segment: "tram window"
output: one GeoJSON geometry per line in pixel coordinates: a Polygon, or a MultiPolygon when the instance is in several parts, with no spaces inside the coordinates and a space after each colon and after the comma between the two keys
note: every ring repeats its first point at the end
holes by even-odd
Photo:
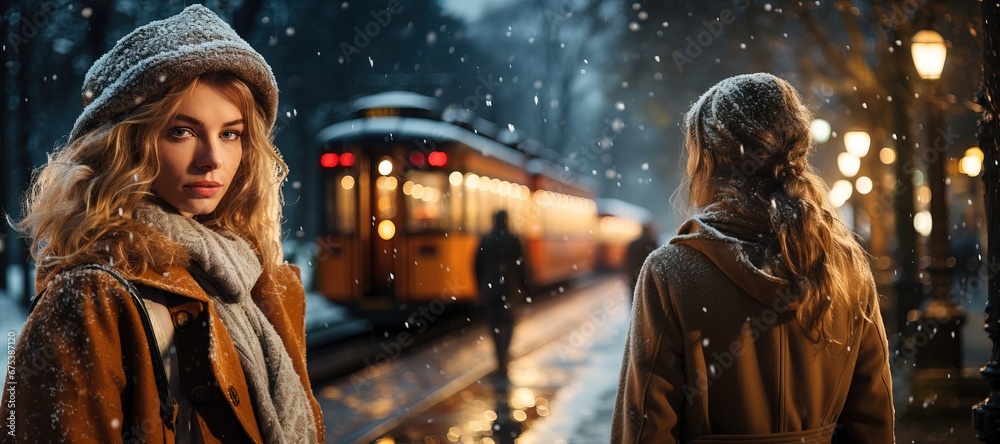
{"type": "Polygon", "coordinates": [[[406,175],[402,190],[405,198],[407,213],[407,228],[410,232],[447,230],[451,229],[452,218],[450,214],[453,210],[450,202],[451,187],[446,173],[437,171],[409,171],[406,175]]]}
{"type": "Polygon", "coordinates": [[[327,198],[325,203],[326,229],[329,234],[354,234],[357,219],[356,188],[356,178],[346,172],[337,174],[330,174],[326,183],[326,194],[327,198]]]}

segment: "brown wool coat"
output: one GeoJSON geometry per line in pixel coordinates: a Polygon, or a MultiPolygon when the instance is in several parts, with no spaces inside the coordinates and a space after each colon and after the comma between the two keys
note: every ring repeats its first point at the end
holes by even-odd
{"type": "MultiPolygon", "coordinates": [[[[18,336],[12,372],[7,378],[3,401],[4,432],[2,442],[88,442],[102,443],[129,442],[153,443],[174,442],[174,435],[160,420],[156,385],[145,334],[135,304],[120,283],[102,270],[72,270],[56,274],[40,275],[35,285],[46,292],[18,336]],[[13,416],[13,432],[8,425],[13,416]]],[[[166,304],[173,320],[182,383],[189,401],[196,391],[203,405],[191,404],[205,443],[262,442],[242,368],[234,344],[215,312],[208,296],[183,267],[173,266],[159,272],[151,268],[139,276],[127,276],[132,282],[164,291],[166,304]]],[[[275,280],[281,292],[265,292],[263,277],[252,291],[252,297],[280,335],[307,392],[314,412],[319,442],[323,442],[323,416],[311,389],[306,368],[304,328],[305,295],[296,267],[284,264],[275,280]]]]}
{"type": "Polygon", "coordinates": [[[639,277],[613,421],[612,443],[734,443],[890,443],[894,442],[892,397],[886,336],[879,315],[871,323],[860,317],[860,308],[834,314],[835,334],[844,334],[852,324],[861,330],[843,345],[824,348],[809,342],[793,317],[796,303],[789,295],[787,282],[754,265],[762,263],[765,226],[751,220],[737,220],[720,213],[707,213],[687,221],[673,240],[650,255],[639,277]]]}

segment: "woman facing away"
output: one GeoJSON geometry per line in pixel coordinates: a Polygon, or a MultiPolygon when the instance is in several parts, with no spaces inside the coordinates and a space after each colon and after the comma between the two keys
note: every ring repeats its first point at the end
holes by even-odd
{"type": "Polygon", "coordinates": [[[640,272],[613,420],[612,442],[892,443],[894,422],[887,343],[868,257],[830,205],[825,186],[808,160],[812,145],[809,132],[810,114],[791,84],[770,74],[749,74],[723,80],[706,92],[686,114],[687,179],[691,204],[700,211],[681,226],[676,237],[650,255],[640,272]]]}
{"type": "Polygon", "coordinates": [[[306,372],[304,329],[304,292],[295,267],[283,263],[279,238],[280,186],[288,169],[271,141],[279,91],[266,61],[209,9],[194,4],[175,16],[137,28],[94,64],[85,78],[84,108],[66,143],[35,176],[18,228],[31,238],[37,265],[38,300],[19,338],[4,392],[5,442],[231,442],[296,443],[323,442],[323,420],[306,372]]]}

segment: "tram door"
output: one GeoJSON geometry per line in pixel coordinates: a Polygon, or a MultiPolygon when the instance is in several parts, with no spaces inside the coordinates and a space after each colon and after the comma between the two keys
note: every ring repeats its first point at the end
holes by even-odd
{"type": "Polygon", "coordinates": [[[372,180],[369,206],[371,214],[367,222],[371,228],[369,259],[371,272],[369,276],[368,295],[373,298],[384,299],[388,302],[396,299],[398,273],[402,268],[398,266],[398,261],[401,256],[399,249],[400,245],[399,238],[403,229],[398,174],[401,173],[390,155],[379,155],[373,157],[369,165],[369,176],[372,180]]]}

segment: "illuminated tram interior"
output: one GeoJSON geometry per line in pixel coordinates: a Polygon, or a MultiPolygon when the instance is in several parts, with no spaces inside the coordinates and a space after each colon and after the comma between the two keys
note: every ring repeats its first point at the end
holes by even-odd
{"type": "Polygon", "coordinates": [[[362,309],[390,308],[404,302],[467,301],[476,296],[472,262],[480,237],[491,229],[494,212],[507,210],[512,231],[520,236],[527,255],[531,287],[538,288],[555,284],[592,271],[608,261],[597,256],[611,244],[627,244],[638,232],[637,223],[625,216],[599,215],[593,185],[587,177],[568,172],[554,163],[508,145],[481,129],[497,127],[480,119],[476,129],[463,122],[442,121],[434,99],[412,93],[393,92],[374,95],[355,102],[354,118],[325,127],[318,136],[324,207],[320,244],[327,246],[317,258],[316,289],[331,300],[362,309]]]}

